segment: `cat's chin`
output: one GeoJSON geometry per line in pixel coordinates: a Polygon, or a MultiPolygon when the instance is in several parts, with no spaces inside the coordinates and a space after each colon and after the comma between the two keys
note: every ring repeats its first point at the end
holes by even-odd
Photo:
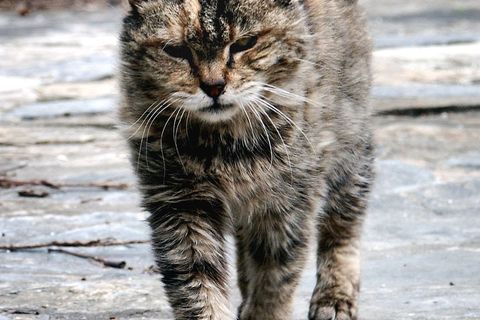
{"type": "Polygon", "coordinates": [[[215,103],[211,105],[198,110],[195,113],[197,117],[206,122],[216,123],[219,122],[225,122],[230,120],[239,112],[239,107],[233,104],[219,104],[215,103]]]}

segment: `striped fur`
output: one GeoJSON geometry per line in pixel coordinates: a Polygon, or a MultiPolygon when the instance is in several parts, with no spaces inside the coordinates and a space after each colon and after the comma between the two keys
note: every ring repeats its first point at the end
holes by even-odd
{"type": "Polygon", "coordinates": [[[125,19],[121,40],[121,86],[123,95],[120,117],[131,149],[132,163],[137,174],[144,208],[149,211],[155,257],[176,319],[229,320],[237,317],[228,303],[227,262],[224,239],[229,235],[234,235],[237,247],[237,272],[243,301],[238,310],[238,319],[278,320],[290,318],[293,296],[308,253],[317,241],[318,263],[318,280],[311,301],[309,320],[357,320],[357,299],[359,287],[359,238],[372,176],[373,151],[369,123],[368,96],[370,85],[370,42],[354,0],[131,0],[132,9],[125,19]],[[213,81],[222,83],[222,94],[212,98],[200,86],[213,81]],[[233,43],[254,43],[233,54],[233,43]]]}

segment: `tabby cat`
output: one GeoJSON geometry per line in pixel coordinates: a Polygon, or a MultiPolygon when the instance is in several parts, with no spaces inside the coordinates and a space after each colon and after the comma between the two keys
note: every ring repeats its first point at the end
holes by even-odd
{"type": "Polygon", "coordinates": [[[244,320],[278,320],[291,318],[292,300],[311,246],[317,246],[317,283],[311,299],[308,318],[313,320],[357,320],[357,301],[359,289],[359,238],[372,176],[372,147],[368,105],[370,82],[370,58],[371,46],[358,5],[352,0],[130,0],[131,9],[125,19],[121,36],[121,75],[122,101],[120,115],[131,150],[132,162],[137,174],[144,207],[149,213],[154,253],[175,319],[244,320]],[[238,282],[243,300],[237,314],[228,303],[228,270],[225,238],[232,234],[236,241],[238,282]]]}

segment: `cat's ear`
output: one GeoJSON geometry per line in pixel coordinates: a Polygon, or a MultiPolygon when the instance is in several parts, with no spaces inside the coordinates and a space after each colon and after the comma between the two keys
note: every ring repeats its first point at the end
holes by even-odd
{"type": "Polygon", "coordinates": [[[131,9],[136,11],[138,8],[140,4],[141,3],[145,1],[146,0],[128,0],[128,4],[129,3],[131,9]]]}

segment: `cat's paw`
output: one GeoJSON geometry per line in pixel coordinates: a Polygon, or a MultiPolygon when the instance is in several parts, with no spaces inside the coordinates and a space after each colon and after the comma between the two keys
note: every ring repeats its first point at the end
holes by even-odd
{"type": "Polygon", "coordinates": [[[338,301],[334,302],[328,301],[321,301],[317,302],[311,302],[310,307],[308,319],[311,320],[357,320],[356,313],[356,309],[355,304],[348,301],[338,301]]]}

